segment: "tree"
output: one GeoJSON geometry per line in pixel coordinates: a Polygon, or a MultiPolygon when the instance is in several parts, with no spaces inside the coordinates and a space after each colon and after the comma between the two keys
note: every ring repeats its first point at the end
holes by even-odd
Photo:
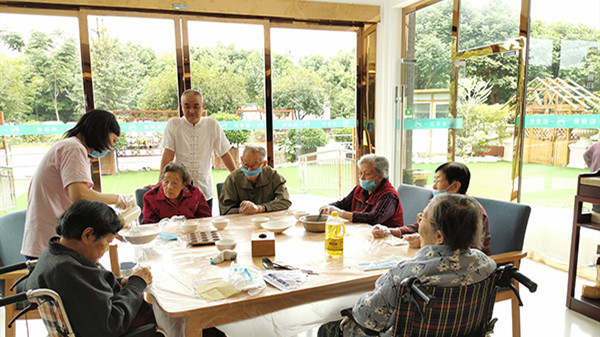
{"type": "Polygon", "coordinates": [[[69,120],[72,114],[82,107],[82,101],[81,74],[78,51],[75,41],[72,37],[67,37],[61,32],[55,32],[49,36],[43,32],[33,31],[26,46],[24,54],[26,58],[28,79],[35,93],[31,99],[30,104],[37,116],[37,120],[49,120],[48,112],[53,111],[55,120],[60,121],[62,113],[64,120],[69,120]]]}
{"type": "Polygon", "coordinates": [[[241,108],[247,105],[248,96],[245,87],[245,81],[242,75],[225,70],[221,71],[213,67],[208,67],[196,62],[191,64],[192,72],[193,86],[202,92],[205,108],[209,114],[224,112],[235,114],[236,110],[241,108]]]}
{"type": "Polygon", "coordinates": [[[288,70],[286,74],[280,77],[279,76],[274,79],[273,92],[273,104],[275,110],[294,109],[295,118],[299,120],[304,119],[307,115],[322,116],[324,112],[324,92],[322,86],[322,81],[318,74],[312,71],[299,67],[293,67],[288,70]]]}
{"type": "Polygon", "coordinates": [[[24,49],[25,45],[25,43],[23,39],[18,33],[6,31],[0,29],[0,41],[7,45],[9,49],[20,52],[24,49]]]}
{"type": "Polygon", "coordinates": [[[143,88],[138,99],[138,106],[143,110],[177,110],[179,105],[178,104],[179,99],[178,94],[177,81],[175,69],[168,69],[153,77],[147,77],[144,82],[143,88]]]}
{"type": "Polygon", "coordinates": [[[111,37],[105,27],[99,26],[92,31],[97,35],[92,39],[91,53],[95,104],[96,108],[110,110],[139,110],[138,97],[143,89],[140,83],[144,83],[145,76],[161,72],[152,68],[152,64],[145,64],[156,59],[153,55],[154,51],[128,42],[124,44],[116,38],[111,37]]]}
{"type": "Polygon", "coordinates": [[[291,56],[289,52],[286,54],[272,53],[272,65],[273,77],[281,77],[287,74],[288,71],[294,67],[294,63],[291,56]]]}
{"type": "MultiPolygon", "coordinates": [[[[323,64],[318,69],[318,73],[323,80],[324,91],[331,108],[331,118],[351,118],[355,117],[356,105],[356,97],[355,93],[356,87],[356,62],[355,52],[348,52],[338,51],[334,56],[323,64]]],[[[319,57],[315,57],[314,63],[318,64],[319,57]]]]}
{"type": "Polygon", "coordinates": [[[583,86],[586,82],[588,74],[595,74],[595,87],[600,89],[600,62],[598,59],[598,41],[600,41],[600,30],[592,27],[559,21],[560,22],[547,22],[539,20],[534,20],[531,24],[531,37],[539,41],[551,41],[552,45],[552,55],[550,64],[541,63],[530,65],[528,77],[531,80],[537,77],[543,78],[547,77],[554,78],[570,78],[583,86]]]}
{"type": "Polygon", "coordinates": [[[450,80],[450,58],[449,45],[444,43],[437,38],[431,35],[426,35],[415,45],[415,58],[417,59],[416,68],[416,80],[415,87],[419,89],[440,88],[448,88],[450,80]]]}
{"type": "Polygon", "coordinates": [[[480,119],[486,119],[478,114],[488,111],[484,109],[479,109],[476,113],[475,108],[486,102],[492,91],[492,87],[490,86],[490,82],[486,82],[473,78],[464,78],[459,80],[459,90],[457,110],[458,115],[463,121],[463,128],[457,132],[456,143],[457,153],[462,156],[469,156],[476,150],[483,146],[487,141],[486,133],[489,128],[495,129],[499,124],[504,115],[496,114],[500,120],[494,120],[490,123],[483,123],[480,119]],[[498,124],[492,124],[497,121],[498,124]]]}
{"type": "Polygon", "coordinates": [[[0,111],[4,112],[6,122],[14,122],[21,123],[26,121],[26,112],[30,110],[26,103],[28,95],[30,95],[29,88],[26,84],[26,78],[24,70],[25,65],[23,64],[22,60],[18,58],[14,59],[10,59],[4,55],[0,55],[0,80],[0,111]]]}
{"type": "Polygon", "coordinates": [[[449,88],[450,72],[450,54],[452,5],[452,1],[445,1],[440,3],[430,6],[425,10],[420,11],[415,14],[415,58],[417,62],[415,66],[416,89],[445,88],[449,88]]]}
{"type": "MultiPolygon", "coordinates": [[[[450,57],[452,2],[446,1],[416,13],[416,29],[415,56],[417,60],[416,69],[416,88],[420,89],[437,88],[449,88],[451,58],[450,57]]],[[[492,1],[480,7],[475,7],[466,2],[461,4],[461,11],[459,33],[459,49],[462,50],[504,41],[510,38],[518,38],[518,16],[513,8],[500,3],[492,1]]],[[[514,95],[516,87],[517,63],[515,58],[502,58],[498,55],[467,59],[467,66],[462,76],[479,78],[490,81],[494,89],[489,97],[492,103],[505,101],[514,95]]]]}

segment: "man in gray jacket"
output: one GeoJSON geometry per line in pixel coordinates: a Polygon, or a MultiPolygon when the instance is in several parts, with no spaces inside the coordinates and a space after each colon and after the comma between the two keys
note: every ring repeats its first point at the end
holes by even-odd
{"type": "Polygon", "coordinates": [[[238,213],[248,215],[259,213],[276,211],[288,209],[291,205],[289,198],[289,194],[285,186],[286,180],[275,170],[267,165],[266,152],[264,148],[252,145],[246,145],[241,158],[242,163],[242,167],[235,170],[225,180],[219,200],[220,211],[221,215],[232,214],[238,213]]]}

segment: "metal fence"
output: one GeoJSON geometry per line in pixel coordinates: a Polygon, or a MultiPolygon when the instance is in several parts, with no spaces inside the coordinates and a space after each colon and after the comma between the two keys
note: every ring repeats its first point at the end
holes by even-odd
{"type": "Polygon", "coordinates": [[[337,191],[338,197],[346,196],[355,186],[357,173],[356,168],[356,156],[354,151],[342,149],[337,150],[329,150],[304,154],[299,156],[299,171],[303,194],[313,190],[332,190],[337,191]]]}
{"type": "Polygon", "coordinates": [[[10,167],[0,167],[0,211],[4,211],[16,208],[15,188],[14,184],[13,169],[10,167]]]}

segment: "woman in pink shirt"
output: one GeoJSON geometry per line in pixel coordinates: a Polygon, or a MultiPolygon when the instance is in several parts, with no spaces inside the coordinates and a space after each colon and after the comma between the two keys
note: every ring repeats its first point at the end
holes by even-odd
{"type": "Polygon", "coordinates": [[[172,162],[165,166],[161,176],[161,183],[147,192],[144,196],[143,218],[142,223],[156,223],[165,218],[169,218],[173,216],[184,216],[188,219],[207,217],[212,215],[211,211],[203,194],[198,188],[190,184],[191,179],[184,165],[172,162]]]}
{"type": "Polygon", "coordinates": [[[136,204],[133,197],[128,195],[101,193],[91,189],[93,185],[89,157],[100,158],[108,153],[120,135],[120,127],[114,115],[108,111],[100,110],[92,110],[81,117],[76,125],[65,133],[65,139],[56,142],[49,150],[39,164],[33,177],[29,188],[25,227],[21,253],[29,258],[37,258],[47,246],[50,238],[56,236],[55,226],[60,215],[74,202],[78,200],[92,200],[101,201],[108,204],[114,204],[118,208],[125,209],[136,204]]]}

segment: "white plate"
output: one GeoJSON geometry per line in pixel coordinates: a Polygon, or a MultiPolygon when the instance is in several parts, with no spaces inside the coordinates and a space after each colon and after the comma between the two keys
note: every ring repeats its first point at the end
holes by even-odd
{"type": "Polygon", "coordinates": [[[286,221],[281,220],[278,220],[274,221],[270,221],[263,223],[262,224],[262,228],[263,228],[276,233],[280,233],[291,227],[294,223],[286,221]]]}

